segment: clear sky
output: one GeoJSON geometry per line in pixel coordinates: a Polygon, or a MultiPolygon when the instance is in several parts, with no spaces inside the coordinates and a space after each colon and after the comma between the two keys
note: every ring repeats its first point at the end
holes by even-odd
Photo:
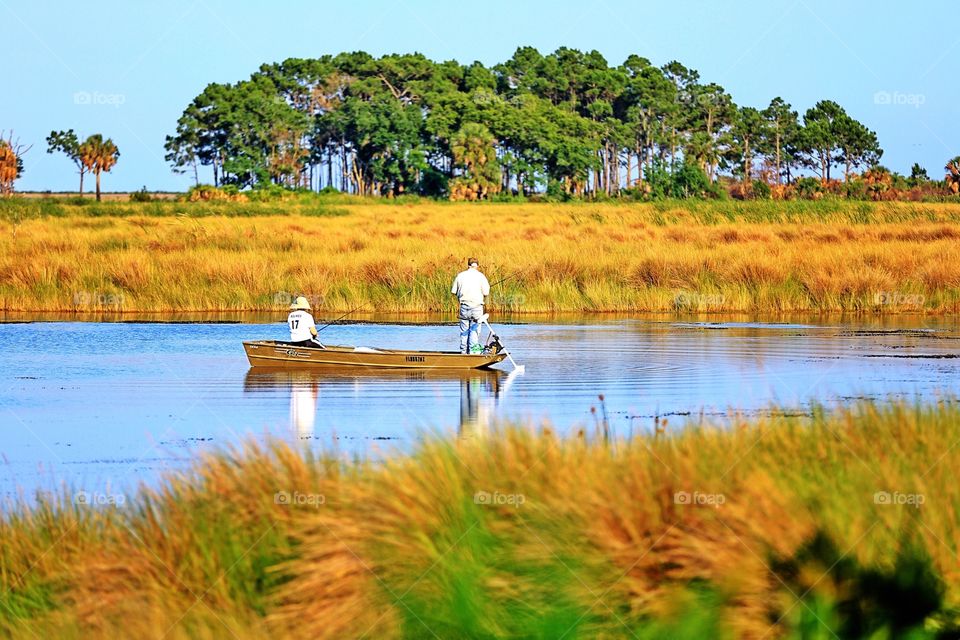
{"type": "Polygon", "coordinates": [[[0,19],[8,52],[0,94],[0,126],[33,147],[24,158],[26,169],[18,190],[73,190],[78,180],[71,163],[61,155],[47,155],[45,138],[51,130],[72,128],[84,135],[99,132],[114,139],[122,154],[118,165],[104,180],[105,190],[185,189],[192,178],[173,174],[163,158],[163,143],[184,107],[208,82],[232,82],[248,77],[262,63],[363,49],[373,54],[418,51],[435,60],[480,61],[489,65],[508,59],[519,45],[533,45],[545,53],[564,45],[585,50],[597,49],[614,65],[636,52],[659,65],[675,59],[699,71],[703,81],[723,84],[738,104],[762,107],[779,94],[802,113],[819,99],[834,99],[878,134],[885,153],[882,164],[904,173],[917,161],[939,178],[948,159],[960,154],[960,128],[957,121],[960,87],[949,64],[960,54],[960,32],[956,28],[957,10],[951,3],[833,0],[619,2],[615,0],[442,2],[431,0],[355,0],[347,3],[202,0],[64,2],[0,0],[0,19]]]}

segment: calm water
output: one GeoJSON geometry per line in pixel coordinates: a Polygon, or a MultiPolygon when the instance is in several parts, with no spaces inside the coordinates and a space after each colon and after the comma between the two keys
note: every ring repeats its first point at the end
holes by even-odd
{"type": "MultiPolygon", "coordinates": [[[[549,420],[560,428],[593,423],[591,407],[600,408],[597,396],[602,392],[613,429],[620,434],[652,428],[654,416],[669,416],[678,424],[701,415],[720,421],[733,409],[764,414],[773,403],[802,413],[814,401],[834,403],[865,397],[933,398],[938,394],[960,394],[960,333],[955,320],[915,321],[881,328],[854,323],[792,324],[724,323],[593,319],[588,323],[506,325],[499,331],[527,371],[521,377],[492,372],[453,374],[409,372],[367,373],[250,371],[240,343],[244,339],[283,338],[283,324],[144,324],[91,322],[0,324],[0,491],[6,496],[64,484],[90,491],[126,489],[188,463],[197,453],[268,435],[372,455],[409,446],[424,429],[456,429],[467,435],[483,433],[494,418],[549,420]]],[[[458,338],[454,326],[368,325],[331,326],[323,335],[331,343],[429,349],[455,349],[458,338]]]]}

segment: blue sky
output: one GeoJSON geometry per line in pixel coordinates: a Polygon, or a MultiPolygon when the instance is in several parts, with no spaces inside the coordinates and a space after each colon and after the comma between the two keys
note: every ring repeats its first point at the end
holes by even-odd
{"type": "Polygon", "coordinates": [[[0,22],[4,27],[6,50],[17,52],[7,67],[0,97],[0,127],[33,147],[24,158],[26,169],[18,190],[73,190],[78,185],[73,165],[61,155],[47,155],[45,137],[51,130],[73,128],[84,135],[99,132],[113,138],[122,153],[119,164],[104,180],[105,190],[184,189],[192,178],[173,174],[163,158],[163,143],[186,104],[210,82],[232,82],[249,76],[261,63],[356,50],[377,54],[418,51],[434,59],[492,64],[507,59],[519,45],[532,45],[547,53],[561,46],[598,50],[614,65],[636,52],[659,65],[675,59],[700,71],[703,81],[722,83],[738,104],[762,107],[779,94],[802,112],[819,99],[834,99],[879,135],[887,167],[905,173],[917,161],[939,178],[946,160],[960,154],[960,134],[952,107],[960,102],[960,86],[950,72],[950,63],[960,52],[960,36],[949,4],[811,0],[623,2],[613,0],[532,2],[491,0],[482,3],[394,0],[344,3],[171,0],[164,2],[0,2],[0,22]]]}

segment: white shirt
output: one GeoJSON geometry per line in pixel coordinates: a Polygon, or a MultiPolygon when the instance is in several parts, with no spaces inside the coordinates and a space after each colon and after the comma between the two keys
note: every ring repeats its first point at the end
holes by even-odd
{"type": "Polygon", "coordinates": [[[490,294],[490,285],[485,275],[476,268],[472,267],[458,274],[452,286],[451,293],[457,295],[461,304],[473,307],[482,305],[484,301],[484,297],[490,294]]]}
{"type": "Polygon", "coordinates": [[[289,314],[287,323],[290,330],[290,342],[298,342],[311,339],[313,337],[310,328],[315,326],[314,318],[308,311],[300,310],[296,310],[289,314]]]}

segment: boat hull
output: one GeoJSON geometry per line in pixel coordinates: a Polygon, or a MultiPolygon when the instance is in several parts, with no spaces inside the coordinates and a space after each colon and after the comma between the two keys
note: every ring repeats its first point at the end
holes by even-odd
{"type": "Polygon", "coordinates": [[[275,341],[244,341],[243,345],[251,367],[289,368],[294,369],[332,367],[353,367],[383,369],[444,369],[455,370],[486,369],[504,360],[507,353],[489,354],[461,354],[457,352],[435,352],[374,349],[329,345],[322,349],[295,346],[275,341]]]}

